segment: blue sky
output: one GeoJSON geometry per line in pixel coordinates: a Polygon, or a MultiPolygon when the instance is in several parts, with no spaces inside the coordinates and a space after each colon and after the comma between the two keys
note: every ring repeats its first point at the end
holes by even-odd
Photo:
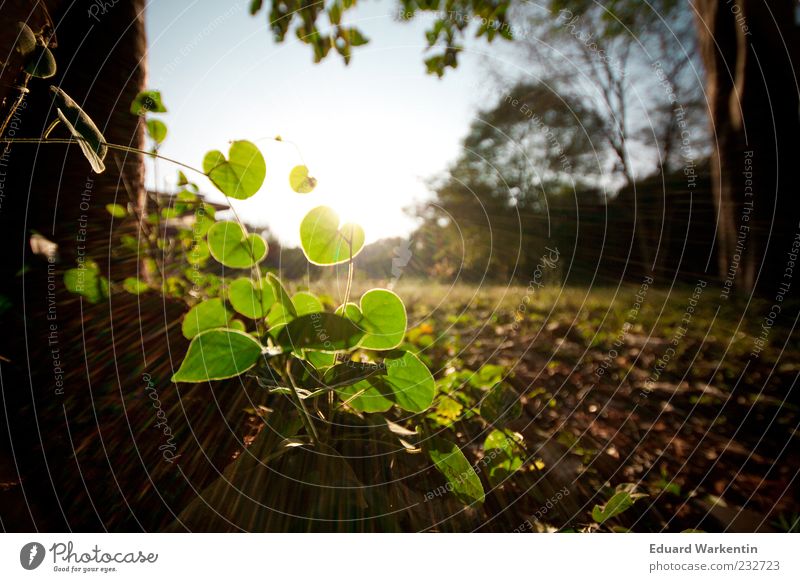
{"type": "MultiPolygon", "coordinates": [[[[170,131],[161,153],[200,167],[204,153],[211,149],[227,150],[230,139],[248,139],[257,143],[267,159],[267,180],[259,194],[236,205],[245,221],[268,226],[284,243],[297,244],[299,223],[306,211],[322,203],[334,207],[344,219],[355,220],[364,225],[368,241],[409,233],[415,222],[402,210],[427,196],[424,180],[443,170],[459,154],[460,143],[478,107],[486,98],[486,69],[480,54],[469,52],[461,57],[459,68],[440,79],[424,74],[424,31],[431,21],[426,14],[411,22],[396,22],[397,3],[385,1],[363,2],[346,21],[357,25],[372,42],[356,49],[349,67],[335,54],[318,65],[312,63],[311,48],[290,37],[280,46],[272,41],[264,12],[252,18],[247,10],[248,2],[239,0],[230,4],[210,1],[180,2],[152,2],[147,9],[150,87],[161,90],[169,112],[163,117],[170,131]],[[304,162],[320,182],[314,193],[302,197],[288,189],[287,175],[292,166],[304,162]],[[276,134],[295,145],[274,142],[276,134]]],[[[161,161],[155,175],[160,184],[173,182],[174,168],[161,161]]],[[[474,43],[476,50],[488,50],[484,43],[474,43]]],[[[202,190],[211,193],[214,189],[201,181],[202,190]]]]}

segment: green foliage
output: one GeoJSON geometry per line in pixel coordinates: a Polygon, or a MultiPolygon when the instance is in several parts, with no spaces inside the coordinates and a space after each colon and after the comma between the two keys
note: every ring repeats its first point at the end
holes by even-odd
{"type": "Polygon", "coordinates": [[[233,316],[220,298],[214,298],[199,303],[190,309],[184,318],[182,326],[182,334],[188,339],[192,339],[200,333],[211,329],[229,327],[233,316]]]}
{"type": "Polygon", "coordinates": [[[275,293],[273,287],[268,280],[263,279],[254,283],[250,278],[242,277],[235,280],[228,286],[228,296],[231,304],[236,312],[250,319],[259,319],[264,318],[275,301],[275,293]]]}
{"type": "Polygon", "coordinates": [[[146,121],[146,129],[149,136],[156,144],[161,144],[166,139],[167,133],[167,127],[165,123],[156,119],[150,119],[146,121]]]}
{"type": "Polygon", "coordinates": [[[307,349],[324,352],[333,352],[354,349],[365,334],[359,327],[348,319],[332,313],[312,313],[299,316],[283,327],[276,340],[278,344],[286,351],[295,351],[307,349]]]}
{"type": "Polygon", "coordinates": [[[97,303],[109,297],[109,284],[108,279],[101,274],[98,265],[92,261],[86,261],[83,265],[66,271],[64,275],[64,283],[67,290],[71,292],[82,296],[92,303],[97,303]]]}
{"type": "Polygon", "coordinates": [[[498,485],[522,467],[523,459],[520,454],[523,437],[518,433],[512,433],[507,431],[493,430],[484,441],[484,462],[487,466],[489,480],[492,485],[498,485]]]}
{"type": "Polygon", "coordinates": [[[116,218],[124,218],[128,213],[126,207],[119,204],[107,204],[105,208],[110,215],[116,218]]]}
{"type": "Polygon", "coordinates": [[[479,504],[485,501],[485,492],[477,474],[457,445],[439,437],[432,437],[428,445],[428,453],[436,468],[444,475],[456,496],[465,504],[479,504]]]}
{"type": "Polygon", "coordinates": [[[105,170],[104,161],[108,150],[104,137],[92,120],[63,90],[52,85],[50,89],[54,95],[57,115],[61,122],[65,125],[76,140],[83,153],[96,173],[101,173],[105,170]]]}
{"type": "Polygon", "coordinates": [[[138,295],[142,294],[150,289],[147,284],[136,277],[127,277],[123,282],[123,286],[124,290],[131,294],[138,295]]]}
{"type": "Polygon", "coordinates": [[[626,486],[621,486],[604,505],[595,505],[592,511],[592,519],[601,525],[626,511],[639,499],[647,495],[635,492],[632,486],[628,485],[626,486]]]}
{"type": "Polygon", "coordinates": [[[261,188],[266,175],[266,164],[262,155],[256,146],[248,141],[241,140],[233,142],[229,150],[229,156],[227,160],[222,152],[214,150],[207,153],[203,161],[203,170],[215,186],[228,197],[242,200],[249,198],[261,188]]]}
{"type": "MultiPolygon", "coordinates": [[[[400,0],[397,5],[398,20],[409,21],[415,18],[418,12],[429,12],[433,17],[431,26],[425,33],[429,49],[438,46],[442,48],[442,52],[426,60],[428,72],[443,76],[445,68],[457,66],[457,55],[463,49],[459,41],[472,25],[476,37],[484,37],[490,42],[498,35],[506,39],[512,38],[508,14],[511,0],[400,0]]],[[[314,62],[319,62],[327,56],[332,48],[341,56],[346,64],[350,63],[352,48],[368,44],[368,40],[358,28],[344,25],[343,20],[345,13],[356,5],[355,0],[333,0],[318,2],[306,2],[302,0],[273,0],[269,5],[269,26],[277,42],[282,42],[292,29],[298,39],[312,47],[314,62]]],[[[248,8],[251,15],[259,13],[264,5],[263,0],[252,0],[248,8]]]]}
{"type": "Polygon", "coordinates": [[[308,260],[314,264],[324,266],[334,265],[352,260],[363,248],[365,237],[363,229],[358,225],[349,223],[340,226],[340,220],[335,211],[328,207],[320,206],[310,211],[303,219],[300,226],[300,237],[303,250],[308,260]]]}
{"type": "Polygon", "coordinates": [[[316,179],[310,176],[308,168],[304,165],[297,165],[291,171],[289,177],[289,182],[292,189],[296,192],[302,194],[310,193],[315,187],[317,182],[316,179]]]}
{"type": "Polygon", "coordinates": [[[130,112],[135,115],[143,116],[149,113],[164,113],[168,111],[163,103],[160,91],[154,90],[147,90],[139,92],[130,105],[130,112]]]}
{"type": "Polygon", "coordinates": [[[262,261],[266,257],[268,250],[268,245],[262,237],[256,234],[248,234],[241,225],[230,221],[224,221],[213,224],[207,234],[207,238],[210,254],[219,262],[228,267],[241,269],[251,267],[262,261]]]}
{"type": "Polygon", "coordinates": [[[407,326],[407,316],[405,307],[400,297],[391,291],[384,289],[372,289],[364,294],[361,299],[360,306],[348,305],[346,309],[346,316],[356,323],[365,333],[359,347],[375,350],[390,350],[398,347],[402,342],[407,326]]]}
{"type": "Polygon", "coordinates": [[[172,377],[172,382],[200,382],[212,380],[220,380],[238,376],[250,369],[256,364],[262,352],[262,348],[258,341],[248,334],[241,331],[230,329],[212,329],[200,333],[192,339],[186,355],[179,369],[172,377]]]}

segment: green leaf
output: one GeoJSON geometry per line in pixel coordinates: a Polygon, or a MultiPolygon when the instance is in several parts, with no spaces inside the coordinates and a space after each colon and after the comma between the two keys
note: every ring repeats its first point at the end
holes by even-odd
{"type": "Polygon", "coordinates": [[[178,371],[172,377],[172,382],[199,382],[211,380],[220,380],[235,377],[252,368],[257,362],[262,352],[262,346],[250,335],[241,331],[229,329],[216,329],[203,332],[193,338],[188,349],[185,357],[178,371]]]}
{"type": "Polygon", "coordinates": [[[510,422],[519,418],[522,412],[522,406],[517,393],[509,386],[503,382],[499,382],[492,387],[483,399],[480,406],[480,415],[488,422],[496,426],[501,427],[510,422]]]}
{"type": "Polygon", "coordinates": [[[384,359],[383,365],[386,370],[386,378],[380,377],[375,381],[386,382],[392,391],[394,400],[399,407],[410,412],[421,412],[431,407],[435,394],[435,381],[427,367],[417,356],[409,352],[393,352],[384,359]]]}
{"type": "MultiPolygon", "coordinates": [[[[393,292],[385,289],[372,289],[364,294],[361,299],[359,311],[360,317],[354,320],[366,333],[360,345],[361,348],[376,350],[390,350],[399,346],[402,342],[405,334],[407,323],[407,316],[405,307],[400,297],[393,292]]],[[[354,310],[348,305],[347,312],[348,317],[354,310]]]]}
{"type": "Polygon", "coordinates": [[[105,208],[112,217],[119,218],[124,218],[127,214],[127,210],[124,206],[117,204],[107,204],[105,208]]]}
{"type": "Polygon", "coordinates": [[[352,321],[331,313],[314,313],[300,316],[288,323],[278,334],[277,343],[286,350],[294,351],[308,349],[324,352],[353,349],[363,337],[363,333],[352,321]]]}
{"type": "Polygon", "coordinates": [[[305,315],[313,313],[318,313],[324,311],[321,301],[313,294],[309,292],[297,292],[292,297],[292,302],[295,307],[297,315],[305,315]]]}
{"type": "Polygon", "coordinates": [[[439,437],[432,437],[428,445],[428,453],[435,466],[445,477],[452,487],[452,491],[461,502],[470,505],[476,503],[483,503],[485,499],[484,489],[477,474],[457,445],[439,437]]]}
{"type": "Polygon", "coordinates": [[[622,513],[631,507],[635,501],[629,492],[625,491],[619,491],[610,498],[604,506],[595,505],[592,511],[592,517],[597,523],[602,524],[606,521],[622,513]]]}
{"type": "Polygon", "coordinates": [[[207,242],[201,239],[196,242],[186,254],[186,261],[195,266],[202,263],[210,257],[210,251],[207,242]]]}
{"type": "Polygon", "coordinates": [[[274,331],[286,324],[298,315],[296,308],[291,298],[278,277],[269,272],[267,278],[273,288],[275,298],[275,302],[269,312],[267,319],[270,325],[271,331],[274,331]]]}
{"type": "Polygon", "coordinates": [[[359,412],[374,413],[379,413],[389,411],[395,402],[391,399],[391,391],[386,383],[361,381],[354,384],[337,388],[336,391],[341,400],[353,409],[359,412]]]}
{"type": "Polygon", "coordinates": [[[227,160],[222,152],[214,150],[207,153],[203,161],[203,170],[218,189],[229,197],[242,200],[251,197],[260,189],[264,181],[266,173],[266,163],[261,153],[253,143],[241,140],[232,142],[227,160]]]}
{"type": "Polygon", "coordinates": [[[109,284],[108,279],[101,275],[97,264],[92,261],[86,261],[84,266],[67,270],[64,275],[64,284],[68,291],[82,296],[92,303],[97,303],[109,297],[109,284]]]}
{"type": "Polygon", "coordinates": [[[316,370],[322,370],[333,366],[336,362],[336,354],[334,353],[317,352],[312,350],[306,350],[304,353],[306,359],[316,370]]]}
{"type": "Polygon", "coordinates": [[[235,280],[229,285],[228,292],[229,300],[235,311],[242,315],[251,319],[260,319],[266,316],[275,301],[275,294],[272,286],[265,278],[255,284],[250,278],[243,277],[235,280]]]}
{"type": "Polygon", "coordinates": [[[130,111],[133,115],[144,116],[147,112],[160,113],[165,113],[167,110],[163,103],[160,91],[152,90],[145,90],[137,94],[131,104],[130,111]]]}
{"type": "Polygon", "coordinates": [[[182,333],[188,339],[195,337],[200,333],[211,329],[229,327],[232,317],[232,313],[226,307],[221,298],[214,298],[202,302],[191,308],[184,318],[182,326],[182,333]]]}
{"type": "Polygon", "coordinates": [[[27,55],[24,69],[31,76],[44,79],[54,76],[57,68],[55,59],[50,49],[42,44],[37,44],[31,52],[27,55]]]}
{"type": "Polygon", "coordinates": [[[326,266],[346,262],[359,253],[364,245],[364,231],[360,226],[353,224],[345,224],[340,227],[338,214],[329,207],[321,206],[311,210],[304,218],[300,226],[300,237],[303,250],[308,260],[314,264],[326,266]]]}
{"type": "Polygon", "coordinates": [[[167,133],[167,128],[166,124],[159,120],[155,119],[151,119],[146,121],[146,129],[149,136],[156,144],[161,144],[166,139],[167,133]]]}
{"type": "Polygon", "coordinates": [[[103,161],[107,153],[107,148],[104,137],[92,120],[64,91],[57,87],[51,85],[50,89],[54,94],[58,117],[75,138],[84,155],[96,173],[102,173],[105,169],[103,161]]]}
{"type": "Polygon", "coordinates": [[[289,177],[289,182],[292,189],[299,194],[306,194],[312,192],[317,183],[317,180],[309,175],[308,168],[304,165],[297,165],[291,171],[289,177]]]}
{"type": "Polygon", "coordinates": [[[144,293],[150,289],[148,285],[136,277],[127,277],[123,282],[123,288],[129,293],[137,295],[144,293]]]}
{"type": "Polygon", "coordinates": [[[16,40],[14,46],[16,52],[23,56],[30,54],[36,47],[36,38],[31,28],[25,22],[17,22],[15,26],[17,33],[16,40]]]}
{"type": "Polygon", "coordinates": [[[248,268],[262,261],[267,255],[268,245],[262,237],[256,234],[248,235],[242,226],[235,222],[229,221],[216,222],[209,230],[207,237],[210,253],[217,261],[230,268],[248,268]]]}
{"type": "Polygon", "coordinates": [[[387,382],[377,382],[378,377],[386,376],[386,368],[375,364],[368,364],[349,361],[334,366],[325,372],[323,380],[327,386],[335,389],[342,401],[355,410],[361,412],[374,413],[387,411],[394,405],[393,394],[387,382]]]}
{"type": "Polygon", "coordinates": [[[488,468],[489,481],[494,485],[499,484],[509,476],[521,468],[524,460],[518,455],[518,444],[523,442],[523,437],[519,433],[515,433],[493,430],[486,438],[484,444],[484,456],[482,461],[488,468]]]}

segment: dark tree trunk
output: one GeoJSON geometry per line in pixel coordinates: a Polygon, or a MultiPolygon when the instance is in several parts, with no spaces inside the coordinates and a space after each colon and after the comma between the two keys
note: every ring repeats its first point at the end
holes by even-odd
{"type": "Polygon", "coordinates": [[[790,0],[737,0],[731,3],[712,0],[691,0],[696,13],[700,48],[707,75],[707,96],[714,147],[711,163],[713,193],[717,209],[717,250],[719,273],[725,289],[743,294],[755,292],[774,297],[780,284],[786,282],[785,269],[792,242],[799,231],[800,199],[797,194],[799,153],[797,138],[800,125],[798,118],[797,33],[794,17],[794,3],[790,0]]]}

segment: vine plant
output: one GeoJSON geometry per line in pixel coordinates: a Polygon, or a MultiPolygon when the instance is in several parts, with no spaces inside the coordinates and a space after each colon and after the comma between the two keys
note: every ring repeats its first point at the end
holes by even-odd
{"type": "MultiPolygon", "coordinates": [[[[154,288],[167,295],[185,298],[189,307],[182,323],[182,332],[190,342],[179,368],[171,376],[174,383],[214,382],[247,375],[255,377],[261,387],[292,404],[287,410],[298,420],[282,424],[295,427],[281,455],[297,446],[324,447],[326,451],[335,450],[334,417],[339,414],[381,416],[392,412],[405,426],[389,421],[368,425],[388,427],[377,438],[392,439],[399,450],[415,453],[424,450],[451,485],[453,493],[465,503],[483,503],[485,493],[479,477],[457,445],[431,433],[429,417],[437,386],[429,369],[405,341],[408,319],[403,300],[390,289],[372,288],[357,299],[351,297],[354,259],[364,247],[365,235],[361,225],[341,222],[335,210],[322,205],[311,210],[298,225],[302,250],[310,263],[320,266],[348,265],[348,279],[344,299],[336,309],[326,309],[319,298],[306,290],[291,295],[277,273],[263,273],[260,266],[269,252],[267,241],[257,233],[250,233],[234,211],[235,220],[216,220],[213,207],[201,200],[197,185],[186,177],[185,170],[204,176],[228,199],[245,200],[261,190],[266,174],[266,161],[254,142],[233,140],[227,153],[213,149],[204,156],[201,169],[160,155],[157,150],[168,134],[166,125],[151,114],[167,112],[158,90],[139,93],[131,105],[131,113],[142,117],[152,146],[149,151],[108,143],[92,119],[59,87],[51,86],[57,116],[40,138],[9,138],[0,133],[2,143],[77,144],[95,173],[105,172],[108,151],[134,152],[180,166],[175,204],[145,216],[120,204],[108,204],[107,211],[117,219],[135,213],[144,236],[146,260],[161,276],[159,285],[131,277],[120,283],[109,282],[93,262],[65,272],[65,287],[95,303],[118,289],[139,294],[154,288]],[[159,236],[160,221],[191,215],[191,226],[179,229],[174,239],[159,236]],[[201,269],[211,258],[226,268],[248,274],[225,280],[201,269]],[[68,130],[69,137],[51,137],[60,125],[68,130]],[[163,259],[175,255],[179,260],[163,259]]],[[[44,43],[20,22],[19,50],[28,56],[30,76],[47,78],[55,73],[55,61],[44,43]]],[[[317,184],[305,164],[292,168],[287,181],[299,196],[311,192],[317,184]]],[[[126,235],[121,243],[139,250],[138,240],[126,235]]]]}

